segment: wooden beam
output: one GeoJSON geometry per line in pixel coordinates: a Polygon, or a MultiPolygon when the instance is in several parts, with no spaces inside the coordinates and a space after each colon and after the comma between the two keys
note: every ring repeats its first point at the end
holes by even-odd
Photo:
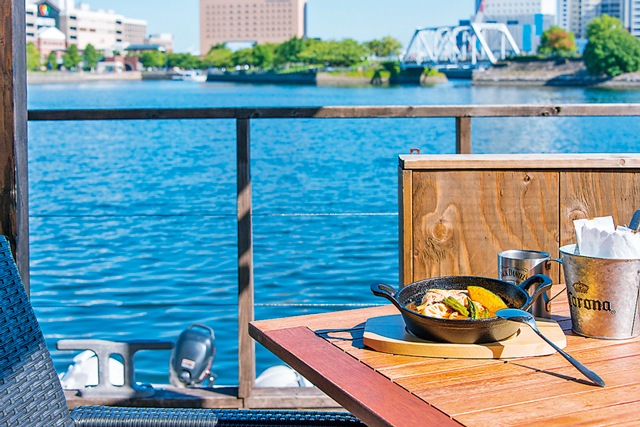
{"type": "Polygon", "coordinates": [[[0,11],[2,18],[0,29],[2,44],[2,56],[0,60],[2,93],[2,112],[1,116],[2,139],[0,143],[0,165],[3,172],[0,176],[0,233],[8,237],[23,283],[29,295],[28,205],[27,156],[27,116],[26,93],[26,41],[25,2],[21,0],[0,2],[0,11]]]}
{"type": "Polygon", "coordinates": [[[252,224],[252,202],[250,160],[250,119],[237,119],[237,210],[238,232],[238,342],[239,378],[238,398],[248,398],[255,383],[255,343],[248,333],[248,323],[254,320],[254,286],[253,263],[252,224]]]}
{"type": "Polygon", "coordinates": [[[306,118],[401,118],[484,117],[499,117],[592,116],[640,116],[640,104],[609,104],[535,105],[440,105],[418,106],[343,106],[309,107],[235,108],[185,108],[163,109],[152,108],[144,109],[63,110],[30,110],[27,118],[32,121],[83,120],[141,120],[164,119],[243,119],[306,118]]]}
{"type": "Polygon", "coordinates": [[[471,132],[471,117],[456,117],[456,154],[471,154],[472,149],[471,132]]]}
{"type": "Polygon", "coordinates": [[[634,153],[622,154],[592,153],[577,153],[555,154],[478,154],[461,156],[456,154],[446,155],[399,155],[399,166],[405,170],[467,170],[476,169],[480,170],[493,169],[503,170],[526,169],[600,169],[627,170],[640,168],[640,155],[634,153]]]}

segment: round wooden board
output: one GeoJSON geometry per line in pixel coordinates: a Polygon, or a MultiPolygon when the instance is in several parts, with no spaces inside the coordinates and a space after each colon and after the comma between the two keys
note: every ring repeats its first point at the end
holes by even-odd
{"type": "MultiPolygon", "coordinates": [[[[530,327],[523,325],[513,337],[498,342],[481,344],[459,344],[432,342],[415,337],[406,331],[404,322],[400,314],[367,319],[363,340],[365,345],[377,351],[388,353],[403,355],[448,358],[458,358],[469,359],[473,358],[488,359],[494,359],[515,358],[548,355],[555,353],[554,349],[540,338],[530,327]]],[[[535,319],[541,333],[560,348],[566,347],[566,338],[564,332],[555,321],[546,319],[535,319]]]]}

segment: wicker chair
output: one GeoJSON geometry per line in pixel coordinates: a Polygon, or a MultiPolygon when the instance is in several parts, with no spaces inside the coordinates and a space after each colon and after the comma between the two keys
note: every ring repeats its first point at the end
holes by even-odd
{"type": "Polygon", "coordinates": [[[6,238],[0,236],[0,423],[1,427],[65,426],[263,426],[363,426],[363,424],[350,414],[337,412],[185,409],[108,407],[100,406],[80,406],[69,412],[64,395],[41,331],[19,275],[6,238]]]}

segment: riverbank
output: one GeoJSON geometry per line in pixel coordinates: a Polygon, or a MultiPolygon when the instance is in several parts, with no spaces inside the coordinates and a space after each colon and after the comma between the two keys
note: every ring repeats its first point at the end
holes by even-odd
{"type": "Polygon", "coordinates": [[[581,59],[562,59],[556,60],[510,61],[501,62],[492,66],[482,73],[474,73],[473,80],[473,85],[480,86],[564,86],[626,88],[640,88],[640,73],[626,73],[613,78],[603,77],[596,77],[589,74],[584,63],[581,59]]]}
{"type": "MultiPolygon", "coordinates": [[[[345,73],[320,72],[314,73],[307,72],[305,73],[287,73],[283,74],[269,73],[231,73],[209,74],[207,81],[246,83],[296,85],[341,86],[364,86],[371,85],[382,86],[392,84],[429,85],[446,82],[447,78],[443,75],[417,76],[410,78],[403,78],[403,75],[396,76],[395,80],[391,79],[386,75],[375,80],[368,76],[356,76],[345,73]]],[[[36,72],[27,74],[27,84],[80,83],[96,81],[130,81],[153,80],[171,80],[173,73],[151,72],[139,72],[132,71],[120,73],[63,72],[36,72]]]]}
{"type": "Polygon", "coordinates": [[[40,84],[63,83],[76,83],[96,81],[129,81],[152,80],[171,80],[171,74],[167,73],[131,71],[120,73],[103,73],[81,72],[27,72],[27,84],[40,84]]]}

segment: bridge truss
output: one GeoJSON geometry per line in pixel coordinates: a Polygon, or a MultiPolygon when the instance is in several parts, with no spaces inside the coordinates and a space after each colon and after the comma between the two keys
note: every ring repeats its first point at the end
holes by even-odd
{"type": "Polygon", "coordinates": [[[407,51],[402,60],[403,67],[422,66],[435,66],[445,64],[456,64],[460,62],[470,62],[475,65],[479,60],[494,63],[498,61],[497,55],[504,60],[508,51],[516,55],[520,55],[520,50],[506,25],[502,23],[472,23],[468,25],[427,28],[420,28],[416,30],[408,46],[407,51]]]}

